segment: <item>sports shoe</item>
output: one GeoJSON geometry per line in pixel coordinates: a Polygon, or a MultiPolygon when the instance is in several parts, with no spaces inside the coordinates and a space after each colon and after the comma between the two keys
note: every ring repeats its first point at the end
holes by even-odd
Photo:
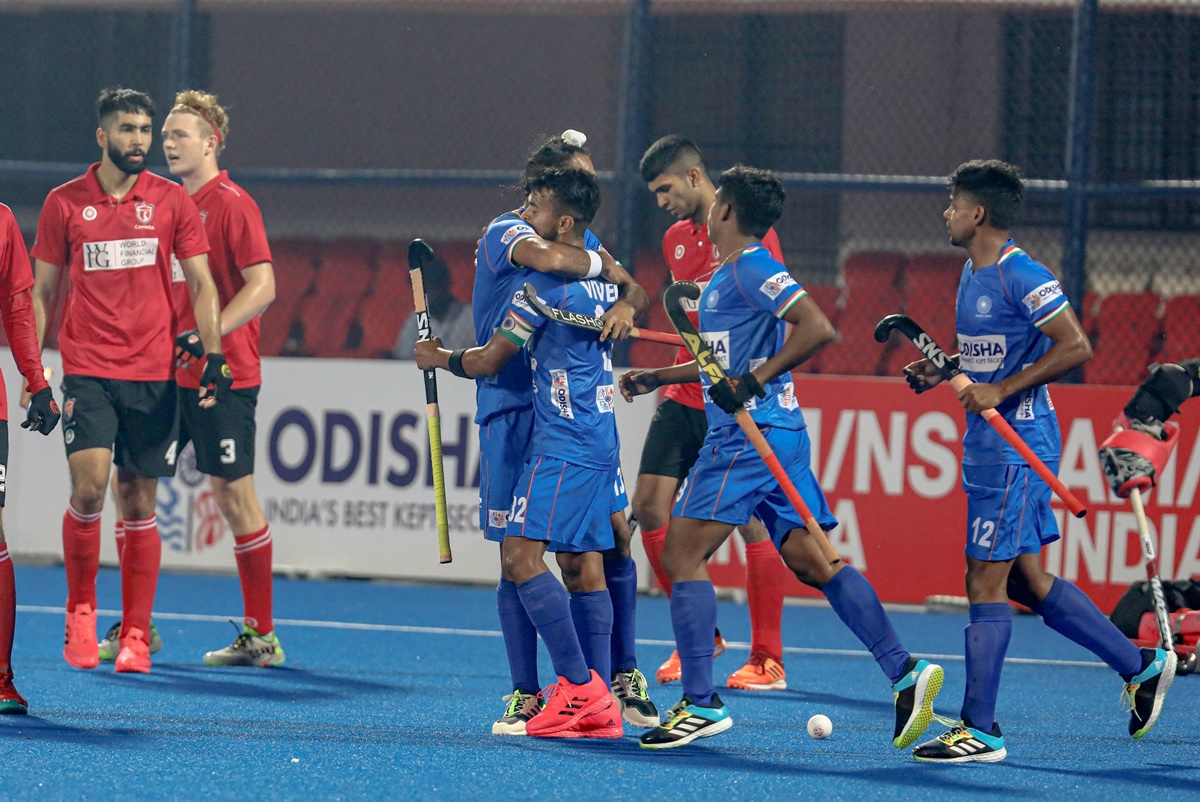
{"type": "Polygon", "coordinates": [[[286,656],[274,632],[262,634],[248,626],[244,626],[234,641],[230,646],[206,653],[202,659],[205,664],[211,666],[238,666],[271,667],[284,664],[286,656]]]}
{"type": "Polygon", "coordinates": [[[492,735],[501,735],[522,736],[526,735],[526,723],[541,711],[542,705],[537,693],[515,689],[512,693],[503,697],[508,702],[505,715],[492,724],[492,735]]]}
{"type": "Polygon", "coordinates": [[[1174,679],[1178,659],[1175,652],[1162,649],[1142,649],[1146,667],[1123,686],[1122,695],[1123,709],[1130,713],[1129,734],[1136,739],[1140,739],[1154,726],[1161,712],[1163,701],[1174,679]]]}
{"type": "MultiPolygon", "coordinates": [[[[656,679],[659,684],[667,684],[673,682],[680,681],[682,675],[681,662],[676,649],[667,660],[656,670],[656,679]]],[[[718,631],[714,638],[714,659],[724,653],[727,649],[727,644],[723,637],[718,631]]]]}
{"type": "MultiPolygon", "coordinates": [[[[120,649],[119,638],[122,622],[118,621],[110,627],[105,636],[99,643],[98,655],[101,662],[110,662],[114,661],[120,649]]],[[[162,650],[162,641],[156,626],[151,619],[150,626],[150,637],[149,652],[152,656],[162,650]]]]}
{"type": "Polygon", "coordinates": [[[0,714],[23,715],[28,713],[28,704],[15,688],[12,674],[7,672],[0,675],[0,714]]]}
{"type": "Polygon", "coordinates": [[[683,746],[697,739],[714,736],[731,728],[733,721],[721,699],[714,693],[711,701],[716,707],[705,707],[694,704],[691,698],[685,695],[668,713],[663,723],[641,737],[639,746],[650,749],[668,749],[683,746]]]}
{"type": "Polygon", "coordinates": [[[148,643],[146,642],[145,633],[139,628],[131,627],[120,641],[120,650],[115,661],[115,672],[120,673],[151,673],[151,662],[148,643]]]}
{"type": "Polygon", "coordinates": [[[756,690],[783,690],[787,688],[784,666],[765,652],[753,652],[747,662],[727,678],[726,687],[733,689],[756,690]]]}
{"type": "Polygon", "coordinates": [[[895,723],[893,745],[900,749],[910,746],[924,733],[933,717],[933,700],[941,689],[944,679],[944,673],[941,666],[910,657],[903,677],[892,686],[895,711],[895,723]]]}
{"type": "Polygon", "coordinates": [[[962,722],[959,722],[946,732],[934,739],[918,745],[913,751],[913,756],[916,760],[926,762],[958,763],[967,762],[998,762],[1003,760],[1007,754],[1003,737],[998,724],[994,724],[992,733],[985,733],[962,722]]]}
{"type": "Polygon", "coordinates": [[[624,720],[631,725],[643,729],[659,726],[660,717],[656,707],[648,695],[646,678],[636,667],[628,671],[616,672],[610,685],[612,693],[620,705],[624,720]]]}
{"type": "Polygon", "coordinates": [[[589,729],[598,732],[606,727],[620,726],[620,709],[612,695],[608,684],[593,670],[589,670],[590,678],[588,683],[580,685],[571,684],[563,677],[559,677],[559,683],[548,686],[538,695],[546,702],[540,713],[526,722],[526,734],[533,737],[608,737],[600,734],[590,736],[580,728],[591,714],[607,711],[607,720],[615,723],[607,725],[602,722],[586,722],[589,729]]]}
{"type": "Polygon", "coordinates": [[[66,612],[66,620],[63,655],[65,661],[76,668],[85,669],[95,668],[99,664],[98,651],[98,643],[96,637],[96,613],[89,604],[80,603],[76,605],[75,610],[66,612]]]}

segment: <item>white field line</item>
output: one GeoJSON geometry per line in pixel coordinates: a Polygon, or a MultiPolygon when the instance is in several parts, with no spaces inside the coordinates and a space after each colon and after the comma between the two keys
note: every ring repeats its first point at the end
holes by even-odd
{"type": "MultiPolygon", "coordinates": [[[[497,630],[487,630],[421,626],[274,618],[276,623],[288,627],[296,627],[474,637],[501,638],[503,634],[497,630]]],[[[239,621],[241,615],[216,615],[160,612],[155,610],[153,617],[159,620],[214,622],[239,621]]],[[[830,649],[784,646],[784,652],[790,654],[869,658],[870,654],[864,650],[842,649],[830,649]]],[[[1103,668],[1105,664],[1095,661],[1060,660],[1006,657],[1005,662],[1022,665],[1086,667],[1103,668]]],[[[17,605],[17,611],[21,613],[64,615],[64,607],[54,606],[17,605]]],[[[964,656],[957,654],[922,654],[918,657],[946,662],[964,662],[964,656]]],[[[674,641],[638,638],[636,642],[640,645],[674,647],[674,641]]],[[[751,644],[744,642],[728,641],[727,646],[733,650],[749,651],[751,644]]],[[[101,609],[96,611],[98,615],[120,617],[123,611],[101,609]]]]}

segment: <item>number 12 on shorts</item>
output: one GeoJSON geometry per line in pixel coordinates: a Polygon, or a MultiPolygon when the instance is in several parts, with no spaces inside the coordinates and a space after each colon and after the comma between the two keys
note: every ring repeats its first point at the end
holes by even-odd
{"type": "Polygon", "coordinates": [[[992,544],[992,538],[995,531],[995,523],[991,521],[983,521],[978,517],[972,521],[972,534],[971,538],[973,543],[981,547],[990,547],[992,544]]]}

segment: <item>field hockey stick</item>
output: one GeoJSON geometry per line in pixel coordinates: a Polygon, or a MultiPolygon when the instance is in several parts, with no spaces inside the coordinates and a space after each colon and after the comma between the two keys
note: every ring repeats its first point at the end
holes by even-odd
{"type": "Polygon", "coordinates": [[[1174,650],[1174,642],[1162,584],[1159,575],[1157,559],[1153,542],[1150,535],[1140,490],[1135,487],[1130,490],[1130,497],[1141,542],[1147,577],[1150,587],[1161,648],[1170,651],[1174,650]]]}
{"type": "MultiPolygon", "coordinates": [[[[805,524],[805,528],[817,544],[830,564],[842,559],[829,541],[824,531],[794,485],[763,435],[744,407],[734,414],[734,418],[766,465],[805,524]]],[[[713,355],[711,349],[701,336],[685,311],[681,302],[686,299],[694,301],[700,298],[701,290],[697,284],[687,281],[679,281],[669,285],[664,294],[664,302],[669,318],[700,367],[713,385],[727,378],[725,373],[713,355]]]]}
{"type": "MultiPolygon", "coordinates": [[[[524,289],[525,298],[538,314],[553,321],[598,332],[602,331],[605,323],[602,319],[550,306],[540,299],[531,284],[525,282],[524,289]]],[[[677,335],[658,331],[635,328],[631,328],[630,337],[677,346],[683,346],[685,341],[677,335]]]]}
{"type": "MultiPolygon", "coordinates": [[[[894,314],[886,317],[877,324],[874,331],[876,342],[885,343],[893,329],[900,331],[930,362],[956,392],[972,383],[971,379],[958,369],[946,354],[926,332],[907,315],[894,314]]],[[[994,409],[988,408],[979,413],[1050,487],[1075,517],[1082,518],[1088,513],[1086,508],[1030,448],[1003,417],[994,409]]]]}
{"type": "MultiPolygon", "coordinates": [[[[433,473],[440,564],[452,563],[452,556],[449,535],[444,473],[437,385],[435,372],[432,368],[424,371],[424,386],[427,405],[427,418],[430,454],[433,473]]],[[[418,341],[429,341],[432,337],[422,276],[422,266],[433,258],[433,251],[427,243],[420,239],[413,239],[408,248],[408,260],[413,292],[418,331],[418,341]]]]}

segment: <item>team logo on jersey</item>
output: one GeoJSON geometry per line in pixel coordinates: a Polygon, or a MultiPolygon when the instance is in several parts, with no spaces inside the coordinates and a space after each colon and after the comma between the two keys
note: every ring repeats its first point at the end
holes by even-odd
{"type": "Polygon", "coordinates": [[[720,295],[718,290],[714,289],[709,293],[706,302],[707,309],[715,309],[720,299],[720,295]]]}
{"type": "Polygon", "coordinates": [[[514,295],[512,303],[516,306],[532,315],[536,315],[537,314],[527,301],[523,290],[518,290],[514,295]]]}
{"type": "Polygon", "coordinates": [[[149,224],[153,218],[154,214],[154,205],[145,201],[135,204],[135,215],[139,222],[143,224],[149,224]]]}
{"type": "Polygon", "coordinates": [[[614,413],[614,389],[612,385],[601,385],[596,388],[596,401],[599,412],[604,413],[614,413]]]}
{"type": "Polygon", "coordinates": [[[155,237],[146,239],[130,239],[83,243],[84,271],[113,270],[130,269],[155,265],[159,241],[155,237]]]}
{"type": "Polygon", "coordinates": [[[797,284],[787,271],[782,271],[767,279],[760,287],[760,291],[773,301],[788,287],[797,284]]]}
{"type": "Polygon", "coordinates": [[[574,419],[573,407],[571,402],[569,381],[567,371],[559,369],[553,369],[549,371],[551,378],[551,386],[550,390],[551,400],[558,411],[559,417],[570,419],[574,419]]]}
{"type": "Polygon", "coordinates": [[[89,205],[83,208],[81,215],[85,221],[92,221],[96,219],[98,212],[94,206],[89,205]]]}
{"type": "Polygon", "coordinates": [[[501,238],[501,244],[506,245],[513,241],[519,234],[535,234],[536,232],[528,224],[518,224],[512,226],[504,232],[501,238]]]}
{"type": "Polygon", "coordinates": [[[208,210],[200,210],[199,214],[202,224],[206,225],[208,216],[209,214],[208,210]]]}
{"type": "Polygon", "coordinates": [[[986,316],[989,314],[992,307],[992,301],[988,295],[982,295],[976,300],[975,307],[979,316],[986,316]]]}
{"type": "Polygon", "coordinates": [[[680,244],[675,247],[674,256],[677,260],[683,258],[685,254],[685,249],[684,245],[680,244]]]}
{"type": "Polygon", "coordinates": [[[1001,335],[967,336],[959,334],[960,354],[960,367],[965,370],[979,372],[989,372],[999,369],[1003,363],[1006,355],[1006,337],[1001,335]]]}
{"type": "Polygon", "coordinates": [[[1040,286],[1026,296],[1022,299],[1031,314],[1053,300],[1062,296],[1061,284],[1055,279],[1040,286]]]}
{"type": "Polygon", "coordinates": [[[488,528],[495,528],[502,529],[506,528],[508,520],[508,510],[497,510],[487,509],[487,524],[488,528]]]}

